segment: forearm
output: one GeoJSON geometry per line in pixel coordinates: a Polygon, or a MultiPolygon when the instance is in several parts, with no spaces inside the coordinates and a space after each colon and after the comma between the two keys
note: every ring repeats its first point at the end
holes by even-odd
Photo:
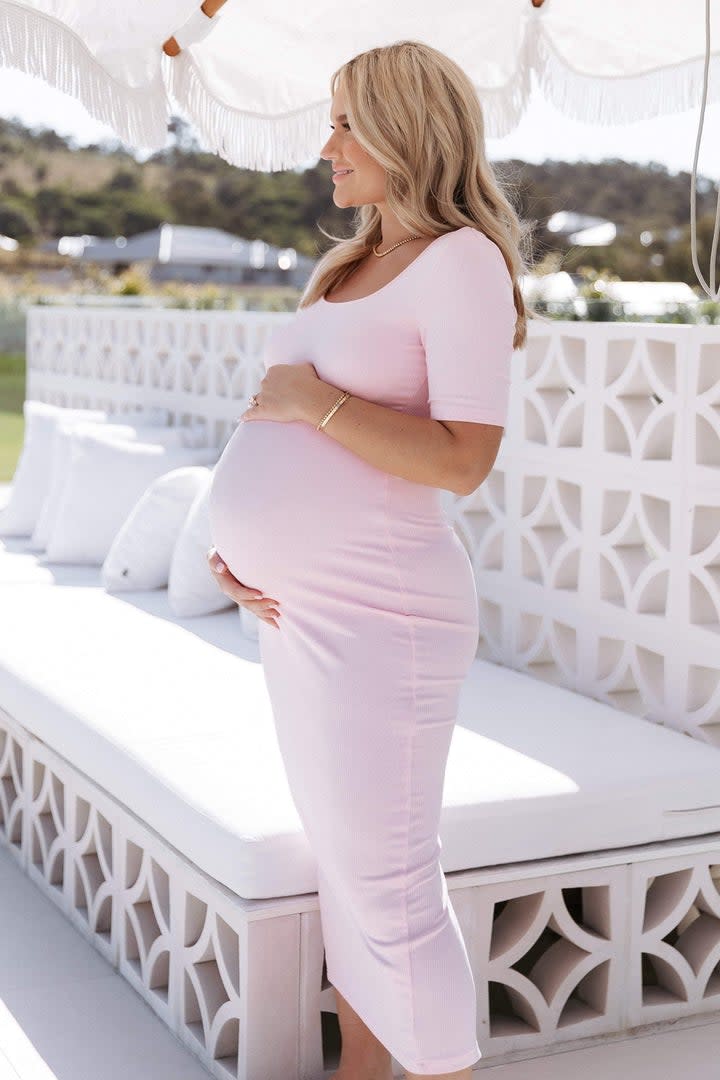
{"type": "MultiPolygon", "coordinates": [[[[334,439],[378,469],[407,480],[457,492],[464,482],[460,475],[455,437],[439,420],[416,416],[351,395],[332,416],[322,430],[323,435],[334,439]]],[[[307,405],[303,419],[316,426],[342,393],[343,389],[318,379],[307,405]]]]}

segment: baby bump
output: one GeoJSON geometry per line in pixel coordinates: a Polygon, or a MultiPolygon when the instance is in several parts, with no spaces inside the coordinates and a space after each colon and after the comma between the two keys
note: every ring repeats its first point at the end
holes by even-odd
{"type": "Polygon", "coordinates": [[[384,474],[305,422],[255,421],[240,423],[234,431],[214,469],[209,498],[209,512],[212,541],[234,575],[244,583],[271,593],[330,558],[365,530],[373,530],[384,503],[384,474]]]}

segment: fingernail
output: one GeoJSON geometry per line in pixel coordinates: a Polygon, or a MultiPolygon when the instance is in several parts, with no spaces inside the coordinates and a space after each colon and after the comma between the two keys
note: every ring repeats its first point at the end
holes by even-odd
{"type": "Polygon", "coordinates": [[[225,565],[223,562],[219,561],[216,564],[216,568],[218,572],[222,573],[225,569],[225,565]]]}

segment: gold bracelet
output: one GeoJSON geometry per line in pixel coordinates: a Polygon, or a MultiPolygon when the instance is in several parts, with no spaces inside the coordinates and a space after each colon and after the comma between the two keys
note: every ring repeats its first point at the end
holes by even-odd
{"type": "Polygon", "coordinates": [[[316,427],[318,431],[324,428],[329,420],[351,394],[346,390],[325,415],[316,427]]]}

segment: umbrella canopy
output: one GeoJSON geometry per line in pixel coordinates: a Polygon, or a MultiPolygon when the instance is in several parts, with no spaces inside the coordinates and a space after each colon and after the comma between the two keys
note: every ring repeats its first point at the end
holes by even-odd
{"type": "MultiPolygon", "coordinates": [[[[446,52],[469,73],[483,100],[487,136],[501,137],[517,126],[535,83],[554,106],[577,120],[611,125],[693,107],[701,101],[705,44],[705,0],[608,0],[598,5],[569,0],[456,0],[439,8],[436,0],[368,0],[339,16],[338,4],[324,0],[269,0],[255,5],[235,0],[205,0],[202,12],[196,0],[123,0],[123,4],[104,4],[100,15],[96,0],[0,0],[0,64],[19,68],[78,98],[93,116],[111,126],[123,140],[136,147],[163,148],[174,102],[185,112],[208,147],[234,165],[270,171],[292,167],[314,158],[328,137],[329,74],[357,52],[399,40],[420,40],[446,52]]],[[[713,51],[708,101],[720,99],[720,55],[713,51]]]]}

